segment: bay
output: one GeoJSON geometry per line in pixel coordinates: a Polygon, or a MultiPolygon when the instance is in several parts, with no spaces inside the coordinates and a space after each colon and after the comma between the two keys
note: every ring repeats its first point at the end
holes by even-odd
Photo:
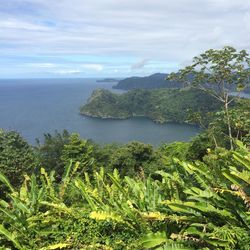
{"type": "Polygon", "coordinates": [[[112,90],[112,87],[115,83],[96,82],[96,79],[20,79],[6,80],[0,79],[0,128],[8,130],[17,130],[29,143],[34,144],[36,138],[42,139],[44,133],[52,133],[56,130],[61,131],[65,129],[71,132],[76,132],[80,134],[82,138],[91,139],[98,143],[113,143],[111,142],[126,143],[135,140],[158,145],[163,142],[184,141],[188,141],[199,132],[199,128],[190,125],[170,123],[166,124],[156,124],[145,118],[136,118],[124,120],[105,120],[81,116],[79,113],[79,106],[86,102],[94,89],[101,88],[112,90]]]}

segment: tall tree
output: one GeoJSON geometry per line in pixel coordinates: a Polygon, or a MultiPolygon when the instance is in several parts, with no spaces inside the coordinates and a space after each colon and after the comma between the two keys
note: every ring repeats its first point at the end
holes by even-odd
{"type": "MultiPolygon", "coordinates": [[[[23,175],[26,173],[30,174],[34,169],[36,162],[35,158],[34,153],[31,146],[22,138],[20,134],[14,131],[5,131],[0,129],[0,172],[7,176],[14,186],[18,186],[22,183],[23,179],[23,175]]],[[[0,194],[2,190],[3,191],[0,185],[0,194]]]]}
{"type": "Polygon", "coordinates": [[[64,164],[65,165],[69,164],[71,160],[74,165],[77,161],[78,162],[80,163],[80,167],[79,172],[83,173],[85,172],[89,173],[89,174],[93,172],[93,168],[92,164],[94,160],[93,155],[93,146],[88,140],[84,140],[80,138],[80,135],[76,133],[72,133],[69,138],[69,142],[63,146],[62,155],[61,154],[61,159],[64,164]]]}
{"type": "Polygon", "coordinates": [[[70,134],[67,130],[63,130],[62,134],[57,131],[53,134],[48,133],[44,134],[44,142],[42,143],[41,144],[39,140],[37,140],[37,144],[35,148],[36,149],[36,153],[38,157],[40,165],[44,168],[49,172],[52,170],[56,170],[55,171],[58,176],[62,176],[62,175],[64,171],[64,163],[61,159],[62,154],[64,147],[64,145],[69,143],[70,138],[70,134]]]}
{"type": "Polygon", "coordinates": [[[175,80],[189,84],[206,92],[221,102],[223,105],[227,122],[229,140],[231,149],[233,149],[233,141],[229,109],[229,105],[234,101],[235,97],[229,95],[233,85],[235,86],[235,90],[241,92],[250,82],[250,58],[246,50],[237,51],[234,47],[227,46],[222,49],[215,50],[213,49],[208,50],[198,56],[193,58],[193,63],[185,68],[181,69],[176,73],[171,73],[167,79],[175,80]]]}

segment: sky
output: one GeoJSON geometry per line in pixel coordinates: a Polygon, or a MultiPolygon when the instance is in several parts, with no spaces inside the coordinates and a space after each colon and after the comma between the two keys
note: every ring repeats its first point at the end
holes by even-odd
{"type": "Polygon", "coordinates": [[[250,0],[114,0],[0,0],[0,78],[43,78],[62,77],[66,78],[73,77],[124,77],[137,75],[142,76],[158,72],[168,73],[177,70],[191,62],[192,58],[210,48],[218,49],[227,45],[240,49],[250,50],[250,0]]]}

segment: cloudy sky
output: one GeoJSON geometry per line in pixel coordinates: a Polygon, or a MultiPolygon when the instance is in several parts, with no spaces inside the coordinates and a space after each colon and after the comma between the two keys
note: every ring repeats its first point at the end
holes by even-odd
{"type": "Polygon", "coordinates": [[[244,0],[110,0],[0,0],[0,78],[54,77],[121,77],[135,75],[146,75],[157,72],[170,72],[176,70],[189,62],[192,57],[210,48],[220,48],[227,44],[240,49],[250,50],[250,0],[244,0]]]}

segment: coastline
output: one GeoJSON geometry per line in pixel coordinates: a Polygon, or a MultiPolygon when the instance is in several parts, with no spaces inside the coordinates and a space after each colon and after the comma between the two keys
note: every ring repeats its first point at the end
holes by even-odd
{"type": "Polygon", "coordinates": [[[153,123],[162,125],[167,124],[173,123],[180,124],[180,125],[183,124],[194,126],[198,126],[200,129],[200,126],[199,125],[195,123],[183,122],[174,121],[161,119],[155,119],[149,116],[141,115],[134,115],[123,117],[118,117],[107,115],[109,116],[104,116],[96,114],[92,114],[88,112],[80,112],[79,115],[87,117],[92,118],[103,120],[126,120],[136,118],[143,118],[148,119],[153,122],[153,123]]]}

